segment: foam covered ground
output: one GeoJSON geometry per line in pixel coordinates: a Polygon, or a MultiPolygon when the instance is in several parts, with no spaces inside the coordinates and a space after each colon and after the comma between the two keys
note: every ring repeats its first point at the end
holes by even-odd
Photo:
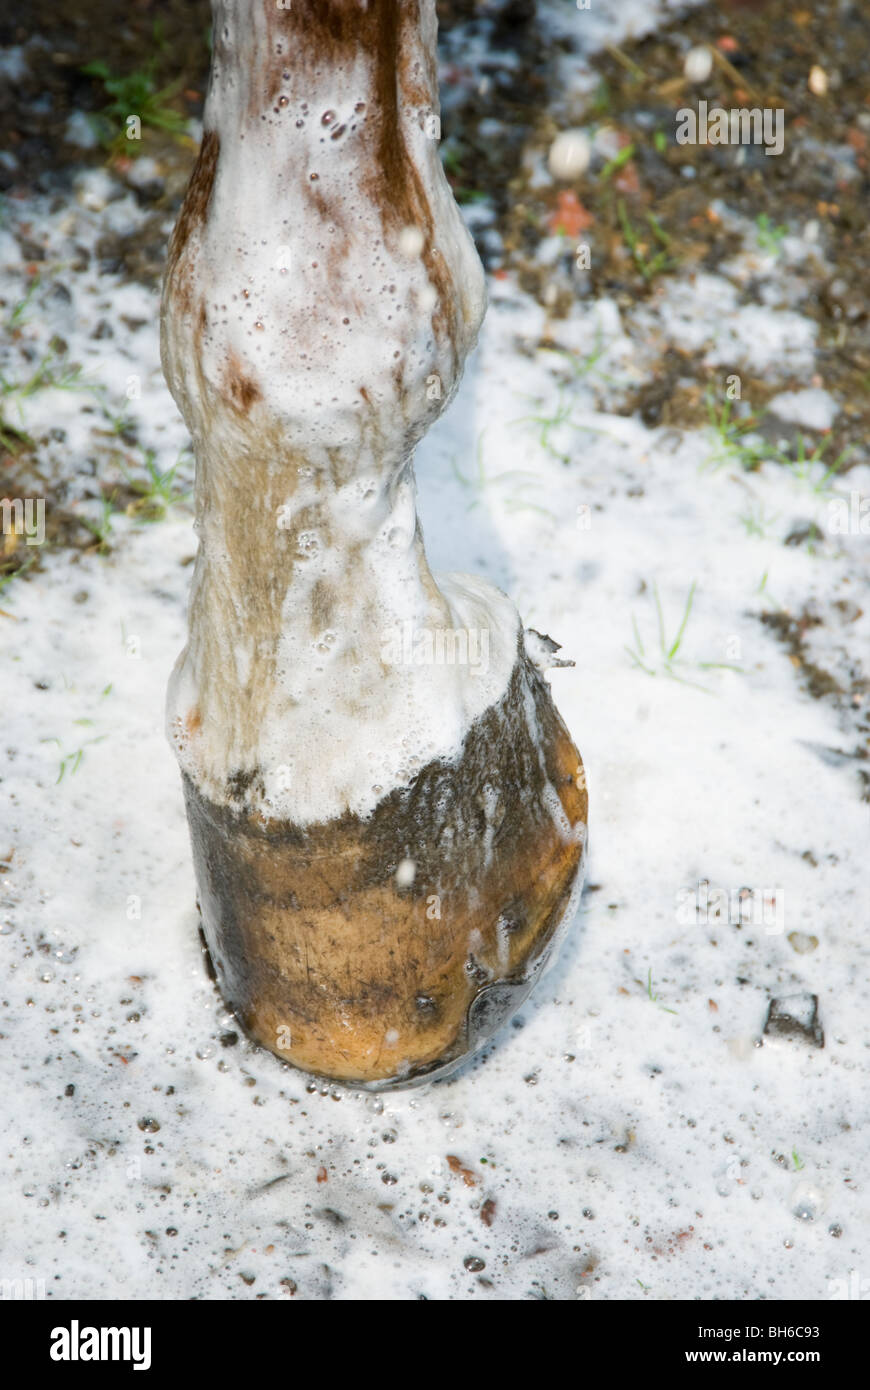
{"type": "MultiPolygon", "coordinates": [[[[617,411],[619,391],[651,371],[668,342],[687,342],[712,363],[743,357],[775,383],[803,372],[812,397],[780,401],[781,418],[824,429],[839,406],[813,379],[818,343],[800,305],[799,238],[768,266],[769,304],[753,316],[735,297],[746,260],[668,284],[631,310],[602,298],[556,322],[508,276],[492,281],[489,317],[457,400],[418,450],[421,520],[433,568],[479,571],[511,594],[526,622],[560,641],[577,666],[552,673],[554,696],[588,766],[591,851],[586,893],[560,957],[514,1024],[452,1080],[379,1097],[313,1081],[245,1042],[204,972],[180,779],[162,729],[165,683],[182,644],[194,533],[183,503],[149,526],[115,513],[107,553],[56,550],[2,591],[4,765],[0,782],[0,1079],[4,1158],[1,1277],[44,1279],[48,1296],[270,1299],[826,1299],[866,1256],[870,969],[867,814],[854,746],[862,698],[822,699],[805,676],[807,660],[850,691],[870,637],[865,534],[834,527],[837,503],[870,491],[867,465],[830,479],[824,465],[736,467],[712,432],[651,429],[617,411]],[[796,1027],[763,1033],[773,999],[790,999],[796,1027]],[[796,529],[816,524],[815,545],[783,544],[796,529]]],[[[137,203],[111,175],[86,173],[67,206],[47,198],[13,206],[0,236],[0,295],[12,306],[28,291],[20,236],[43,245],[48,266],[5,350],[4,378],[22,381],[59,334],[84,373],[76,381],[12,394],[3,417],[38,441],[46,477],[64,479],[66,505],[101,522],[86,494],[112,410],[128,410],[158,467],[190,481],[185,432],[160,376],[157,295],[100,269],[95,249],[106,228],[135,229],[137,203]]],[[[648,6],[623,8],[617,38],[648,6]]],[[[760,255],[747,224],[743,257],[760,255]]]]}

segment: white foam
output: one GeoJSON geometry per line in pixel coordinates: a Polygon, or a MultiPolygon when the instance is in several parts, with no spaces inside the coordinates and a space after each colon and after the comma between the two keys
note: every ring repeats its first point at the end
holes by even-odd
{"type": "MultiPolygon", "coordinates": [[[[471,722],[503,693],[516,658],[519,621],[514,607],[491,584],[456,575],[437,586],[426,564],[417,522],[410,454],[416,440],[449,401],[483,314],[482,270],[447,185],[426,121],[437,108],[437,93],[418,84],[401,102],[401,138],[431,208],[435,228],[388,225],[370,181],[378,158],[368,126],[376,111],[372,56],[361,49],[326,69],[294,65],[276,96],[259,89],[254,74],[268,69],[266,19],[257,11],[233,58],[218,44],[204,123],[220,140],[220,152],[206,223],[192,234],[168,289],[163,353],[169,382],[194,435],[200,476],[198,519],[201,547],[193,582],[190,640],[171,681],[167,720],[182,764],[205,792],[221,802],[234,772],[256,773],[247,804],[304,824],[372,809],[379,799],[431,759],[456,755],[471,722]],[[404,625],[435,636],[460,629],[485,641],[485,663],[385,662],[382,650],[390,632],[404,625]],[[242,422],[228,400],[233,380],[249,383],[256,398],[242,422]],[[236,557],[239,526],[250,536],[242,561],[236,557]],[[192,289],[190,301],[176,289],[182,281],[192,289]],[[207,326],[195,336],[201,310],[207,326]]],[[[416,66],[419,74],[434,33],[434,8],[426,7],[416,66]]],[[[235,44],[233,7],[218,7],[215,29],[235,44]]]]}

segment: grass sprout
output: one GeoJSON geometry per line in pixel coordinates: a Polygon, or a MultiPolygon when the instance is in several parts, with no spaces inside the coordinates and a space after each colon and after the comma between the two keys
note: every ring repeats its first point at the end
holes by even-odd
{"type": "Polygon", "coordinates": [[[652,589],[657,621],[657,649],[648,650],[642,638],[636,617],[632,615],[634,645],[624,647],[634,666],[651,676],[663,675],[709,694],[713,692],[706,686],[683,675],[677,668],[689,664],[699,670],[727,669],[742,673],[742,666],[727,662],[687,662],[681,651],[692,610],[696,588],[696,580],[690,586],[680,621],[673,637],[667,637],[664,615],[657,584],[653,582],[652,589]]]}

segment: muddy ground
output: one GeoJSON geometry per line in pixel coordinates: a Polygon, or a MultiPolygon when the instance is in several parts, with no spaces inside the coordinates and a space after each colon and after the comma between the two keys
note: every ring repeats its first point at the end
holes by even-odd
{"type": "MultiPolygon", "coordinates": [[[[652,293],[660,279],[718,267],[740,244],[732,228],[714,213],[718,200],[763,223],[772,239],[814,221],[827,264],[805,309],[818,321],[825,384],[843,403],[833,453],[864,443],[870,423],[870,339],[866,295],[870,272],[870,229],[867,216],[870,167],[870,26],[861,5],[828,1],[796,9],[788,0],[725,0],[682,16],[660,32],[595,57],[599,86],[586,100],[560,89],[554,73],[560,50],[536,22],[534,0],[512,0],[500,6],[467,0],[446,0],[438,6],[445,52],[443,150],[445,164],[459,201],[491,201],[502,246],[495,257],[485,237],[479,247],[489,268],[520,271],[522,288],[545,296],[550,276],[535,258],[541,239],[555,232],[565,235],[567,264],[579,238],[591,247],[590,273],[558,288],[552,311],[567,313],[574,295],[615,294],[622,305],[652,293]],[[682,72],[683,54],[692,44],[711,43],[717,55],[716,86],[703,92],[710,105],[782,107],[789,139],[783,156],[769,159],[759,146],[748,146],[739,162],[732,148],[675,144],[675,113],[694,95],[682,72]],[[527,173],[536,153],[544,155],[567,108],[575,125],[605,121],[631,156],[606,177],[596,169],[570,186],[533,185],[527,173]],[[485,92],[469,82],[456,55],[480,33],[497,54],[485,92]],[[827,92],[816,95],[807,82],[813,67],[825,73],[827,92]],[[499,49],[519,55],[516,69],[498,66],[499,49]]],[[[70,170],[80,168],[84,151],[66,139],[70,115],[80,111],[96,118],[109,105],[105,81],[82,70],[102,61],[114,77],[146,73],[159,110],[200,118],[207,79],[210,20],[208,3],[148,0],[122,5],[109,0],[74,0],[62,7],[36,0],[22,17],[0,19],[0,46],[24,44],[37,35],[45,47],[44,63],[0,92],[0,142],[15,158],[15,167],[0,167],[0,188],[8,198],[68,188],[70,170]]],[[[109,160],[122,173],[133,156],[156,156],[166,180],[135,189],[138,197],[157,214],[178,208],[196,145],[145,120],[141,143],[124,141],[120,119],[109,114],[103,145],[87,153],[94,162],[109,160]]],[[[624,410],[641,412],[645,423],[703,424],[705,380],[686,353],[670,352],[624,410]]],[[[106,270],[125,268],[136,278],[158,281],[166,252],[157,215],[153,234],[104,248],[106,270]]],[[[763,379],[744,380],[744,397],[760,410],[772,391],[763,379]]],[[[758,286],[745,286],[745,302],[752,302],[758,286]]]]}

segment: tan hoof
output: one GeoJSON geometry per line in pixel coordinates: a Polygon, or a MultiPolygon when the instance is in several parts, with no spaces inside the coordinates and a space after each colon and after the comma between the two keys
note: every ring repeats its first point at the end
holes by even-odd
{"type": "Polygon", "coordinates": [[[537,668],[521,653],[505,696],[472,725],[456,763],[434,762],[422,769],[408,788],[392,792],[366,820],[352,815],[301,830],[286,822],[240,815],[205,800],[188,777],[185,784],[205,937],[222,993],[251,1037],[286,1061],[326,1077],[377,1088],[429,1079],[452,1070],[493,1035],[524,1001],[577,901],[584,855],[587,805],[580,759],[537,668]]]}

